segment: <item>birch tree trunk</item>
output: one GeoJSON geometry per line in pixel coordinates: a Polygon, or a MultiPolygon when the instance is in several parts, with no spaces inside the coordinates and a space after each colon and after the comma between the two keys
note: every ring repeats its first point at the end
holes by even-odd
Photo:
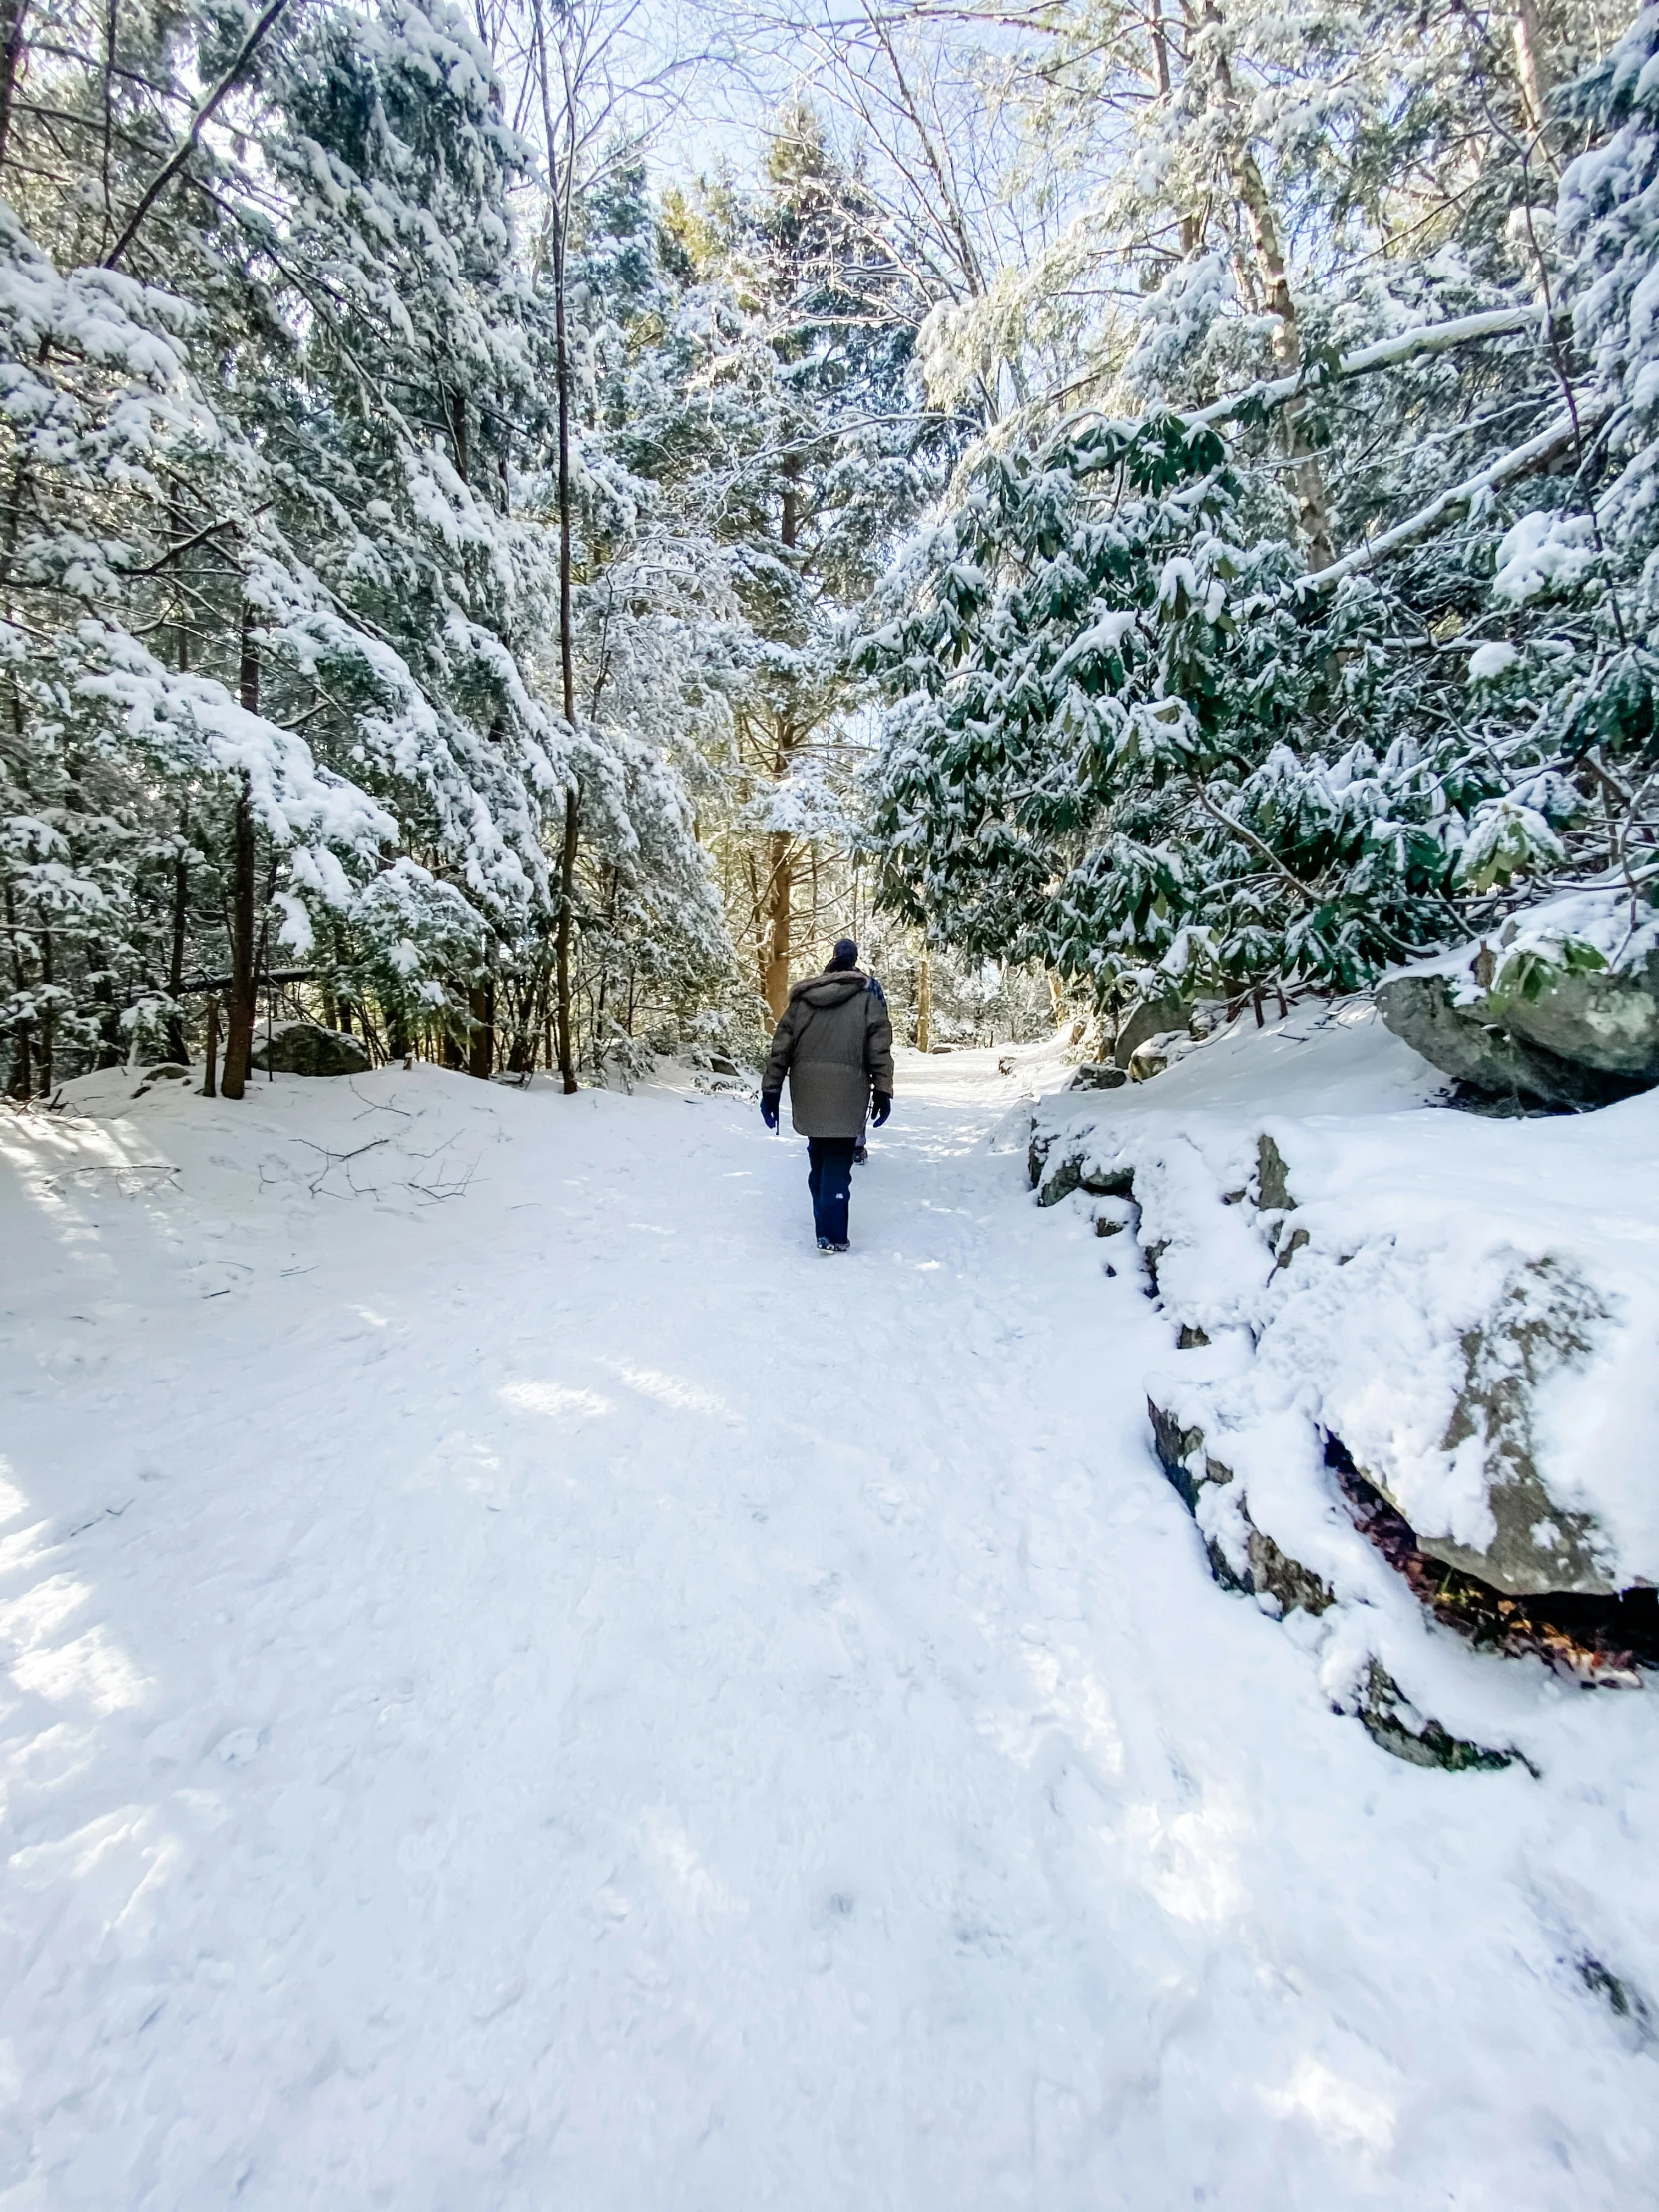
{"type": "MultiPolygon", "coordinates": [[[[1301,335],[1280,230],[1266,182],[1249,142],[1231,70],[1224,25],[1216,0],[1206,0],[1201,20],[1213,43],[1213,79],[1217,102],[1227,118],[1227,158],[1232,184],[1249,232],[1266,309],[1276,321],[1275,353],[1283,374],[1299,375],[1302,365],[1301,335]]],[[[1281,429],[1310,570],[1329,567],[1336,558],[1323,473],[1306,432],[1306,403],[1292,400],[1281,417],[1281,429]]]]}
{"type": "Polygon", "coordinates": [[[1551,143],[1547,120],[1548,100],[1553,87],[1553,77],[1546,38],[1536,0],[1520,0],[1512,31],[1517,74],[1529,122],[1553,160],[1555,150],[1551,143]]]}

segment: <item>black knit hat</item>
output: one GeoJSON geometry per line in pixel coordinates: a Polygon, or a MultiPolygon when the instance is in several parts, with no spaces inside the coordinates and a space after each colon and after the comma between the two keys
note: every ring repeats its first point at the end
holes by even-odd
{"type": "Polygon", "coordinates": [[[856,943],[852,939],[843,937],[835,943],[831,958],[828,965],[829,970],[847,969],[856,966],[858,954],[856,943]]]}

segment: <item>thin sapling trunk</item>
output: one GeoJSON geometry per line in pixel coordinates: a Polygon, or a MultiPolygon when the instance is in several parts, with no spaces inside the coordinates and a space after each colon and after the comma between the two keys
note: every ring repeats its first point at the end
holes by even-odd
{"type": "MultiPolygon", "coordinates": [[[[240,780],[233,813],[231,890],[229,926],[231,981],[228,1004],[222,1094],[233,1101],[244,1096],[251,1060],[257,1008],[255,911],[256,905],[255,831],[249,783],[246,774],[240,780]]],[[[250,713],[259,713],[260,676],[258,650],[252,627],[252,609],[245,604],[243,614],[240,690],[241,705],[250,713]]]]}

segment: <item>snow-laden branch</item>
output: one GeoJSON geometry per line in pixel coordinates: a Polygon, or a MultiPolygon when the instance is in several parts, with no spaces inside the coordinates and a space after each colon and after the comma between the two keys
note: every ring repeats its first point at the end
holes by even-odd
{"type": "MultiPolygon", "coordinates": [[[[1334,383],[1377,372],[1482,340],[1532,331],[1542,334],[1546,326],[1546,311],[1534,305],[1493,310],[1411,328],[1340,356],[1334,364],[1309,363],[1295,373],[1257,383],[1194,410],[1174,410],[1179,420],[1198,427],[1228,422],[1253,406],[1268,410],[1334,383]]],[[[1061,436],[1086,421],[1100,418],[1101,409],[1089,408],[1065,419],[1055,436],[1061,436]]]]}
{"type": "Polygon", "coordinates": [[[1588,396],[1579,402],[1576,414],[1563,413],[1533,438],[1493,460],[1465,481],[1440,493],[1435,499],[1397,525],[1300,581],[1301,590],[1330,588],[1420,540],[1449,515],[1469,507],[1481,497],[1544,466],[1575,443],[1582,434],[1600,425],[1613,407],[1609,396],[1588,396]]]}
{"type": "Polygon", "coordinates": [[[1183,417],[1204,426],[1231,419],[1249,405],[1271,406],[1282,404],[1324,383],[1372,373],[1476,341],[1543,328],[1543,313],[1536,305],[1487,311],[1442,322],[1414,327],[1341,356],[1333,367],[1322,370],[1316,365],[1277,379],[1260,382],[1183,417]]]}

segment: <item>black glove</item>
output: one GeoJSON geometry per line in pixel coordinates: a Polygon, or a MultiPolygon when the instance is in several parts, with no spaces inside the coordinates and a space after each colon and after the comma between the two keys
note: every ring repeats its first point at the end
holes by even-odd
{"type": "Polygon", "coordinates": [[[780,1094],[763,1094],[760,1103],[763,1120],[769,1129],[776,1130],[779,1124],[780,1108],[780,1094]]]}
{"type": "Polygon", "coordinates": [[[892,1104],[892,1096],[875,1089],[872,1093],[870,1121],[873,1127],[878,1128],[884,1124],[890,1115],[892,1104]]]}

